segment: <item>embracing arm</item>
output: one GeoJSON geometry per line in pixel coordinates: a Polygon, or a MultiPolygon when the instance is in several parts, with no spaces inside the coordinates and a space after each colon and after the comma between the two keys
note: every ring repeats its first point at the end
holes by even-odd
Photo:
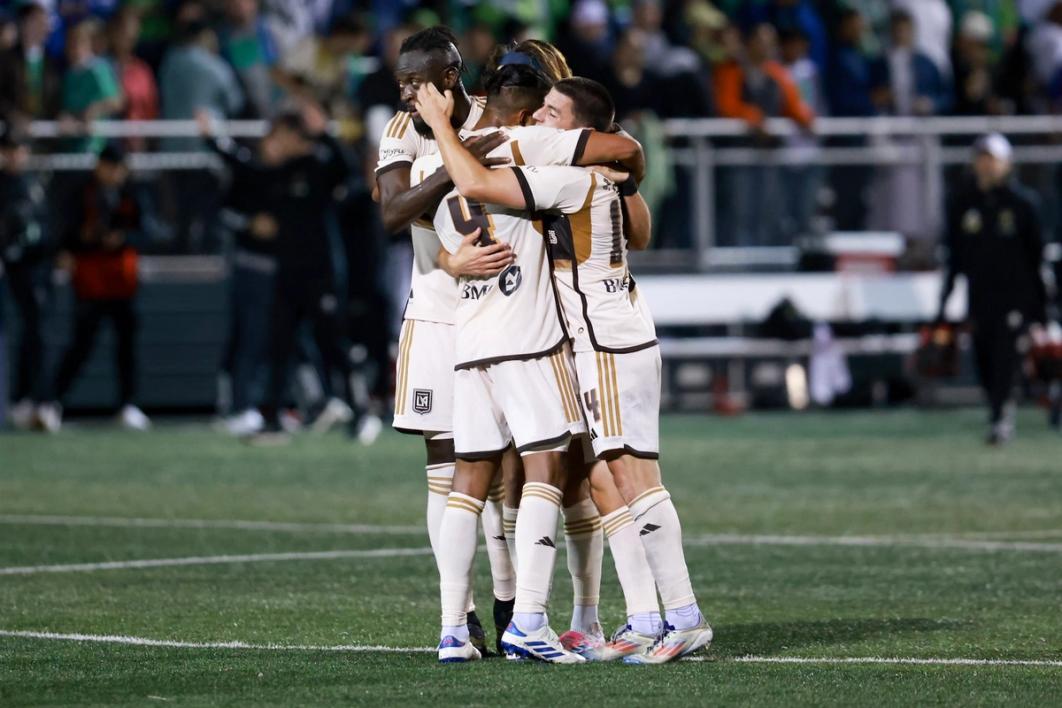
{"type": "Polygon", "coordinates": [[[640,194],[636,193],[622,198],[624,222],[624,230],[628,240],[629,249],[638,251],[647,249],[650,245],[652,229],[651,214],[647,204],[640,194]]]}
{"type": "Polygon", "coordinates": [[[581,143],[582,149],[577,151],[574,165],[587,166],[617,162],[627,171],[631,173],[637,181],[641,182],[645,178],[646,165],[644,153],[640,144],[630,136],[621,134],[585,131],[585,143],[581,143]]]}
{"type": "Polygon", "coordinates": [[[431,210],[453,186],[445,170],[436,171],[415,187],[410,188],[410,164],[401,163],[376,175],[379,192],[383,224],[388,233],[395,233],[408,226],[423,214],[431,210]]]}

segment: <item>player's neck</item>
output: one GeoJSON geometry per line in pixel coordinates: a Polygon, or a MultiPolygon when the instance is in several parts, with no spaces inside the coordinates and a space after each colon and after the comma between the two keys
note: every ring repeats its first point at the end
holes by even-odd
{"type": "Polygon", "coordinates": [[[508,125],[508,115],[502,115],[495,110],[488,104],[485,108],[483,113],[476,125],[475,129],[489,128],[494,127],[504,127],[508,125]]]}

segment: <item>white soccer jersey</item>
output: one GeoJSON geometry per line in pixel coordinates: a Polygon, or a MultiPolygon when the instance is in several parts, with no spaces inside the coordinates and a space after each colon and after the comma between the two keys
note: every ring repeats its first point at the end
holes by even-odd
{"type": "MultiPolygon", "coordinates": [[[[411,236],[414,255],[410,293],[404,313],[404,319],[436,322],[452,324],[457,300],[457,281],[438,266],[437,259],[440,244],[429,221],[419,219],[411,225],[411,236]]],[[[410,113],[399,112],[389,122],[381,139],[376,174],[380,175],[388,170],[405,166],[410,166],[410,187],[415,186],[443,165],[436,141],[422,135],[415,130],[410,113]]],[[[484,99],[475,97],[471,100],[469,114],[462,127],[472,129],[481,118],[484,110],[484,99]]]]}
{"type": "Polygon", "coordinates": [[[456,316],[457,336],[456,369],[465,368],[508,360],[524,360],[546,356],[560,348],[568,337],[562,326],[540,224],[528,218],[528,213],[468,201],[454,190],[442,200],[433,224],[444,247],[452,253],[458,249],[463,237],[480,228],[484,241],[506,242],[512,246],[516,261],[497,276],[489,278],[461,278],[456,316]]]}
{"type": "MultiPolygon", "coordinates": [[[[453,324],[458,297],[458,281],[439,266],[438,255],[441,245],[432,223],[419,217],[410,227],[413,250],[413,263],[410,292],[405,306],[404,319],[453,324]]],[[[410,180],[411,187],[419,184],[443,165],[440,153],[434,153],[417,158],[411,167],[410,180]]]]}
{"type": "Polygon", "coordinates": [[[636,351],[656,345],[655,328],[646,308],[632,292],[635,287],[627,263],[627,246],[623,231],[621,198],[615,185],[603,176],[579,167],[531,167],[513,168],[520,182],[529,211],[540,211],[553,263],[553,268],[568,329],[573,339],[573,351],[596,351],[618,353],[636,351]]]}

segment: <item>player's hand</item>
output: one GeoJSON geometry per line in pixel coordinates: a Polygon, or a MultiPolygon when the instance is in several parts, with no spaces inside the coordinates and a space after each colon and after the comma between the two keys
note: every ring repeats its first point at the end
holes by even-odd
{"type": "Polygon", "coordinates": [[[619,184],[625,182],[630,176],[629,172],[617,169],[604,165],[595,165],[590,168],[593,172],[600,174],[614,183],[619,184]]]}
{"type": "Polygon", "coordinates": [[[210,112],[205,109],[198,109],[195,113],[195,118],[199,133],[203,137],[212,137],[215,133],[215,123],[213,117],[210,112]]]}
{"type": "Polygon", "coordinates": [[[477,228],[473,233],[465,237],[457,251],[450,256],[450,271],[457,276],[484,277],[490,277],[498,274],[516,260],[510,244],[497,242],[484,246],[478,245],[481,229],[477,228]]]}
{"type": "Polygon", "coordinates": [[[416,100],[416,108],[421,117],[433,130],[449,123],[454,109],[454,102],[452,92],[448,90],[442,95],[432,83],[423,83],[418,90],[416,100]]]}
{"type": "Polygon", "coordinates": [[[485,135],[471,136],[462,141],[463,146],[483,165],[489,167],[508,164],[510,159],[503,157],[486,157],[489,153],[507,141],[508,137],[500,131],[494,131],[485,135]]]}

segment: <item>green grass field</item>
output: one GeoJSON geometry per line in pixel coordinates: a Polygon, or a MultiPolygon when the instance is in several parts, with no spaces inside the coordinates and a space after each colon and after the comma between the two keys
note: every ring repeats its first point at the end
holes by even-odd
{"type": "MultiPolygon", "coordinates": [[[[253,449],[212,433],[202,424],[175,423],[138,436],[84,424],[53,437],[0,435],[0,705],[159,704],[575,705],[830,704],[1062,704],[1062,442],[1032,410],[1022,416],[1018,440],[1007,449],[989,450],[980,445],[981,411],[901,412],[665,418],[662,433],[664,475],[683,519],[691,574],[717,638],[702,660],[661,667],[606,665],[555,667],[493,661],[440,667],[427,649],[437,638],[437,586],[422,524],[424,491],[421,445],[414,439],[389,433],[370,449],[358,448],[340,435],[298,438],[288,449],[253,449]],[[982,664],[947,663],[949,659],[992,660],[982,664]],[[878,662],[890,659],[921,659],[924,663],[878,662]],[[166,560],[131,567],[127,561],[166,560]],[[130,638],[170,643],[152,646],[130,638]]],[[[607,553],[601,610],[609,626],[623,620],[620,592],[607,553]]],[[[561,558],[554,587],[553,625],[564,630],[570,608],[570,584],[561,558]]],[[[489,575],[481,552],[477,585],[483,607],[489,608],[489,575]]]]}

